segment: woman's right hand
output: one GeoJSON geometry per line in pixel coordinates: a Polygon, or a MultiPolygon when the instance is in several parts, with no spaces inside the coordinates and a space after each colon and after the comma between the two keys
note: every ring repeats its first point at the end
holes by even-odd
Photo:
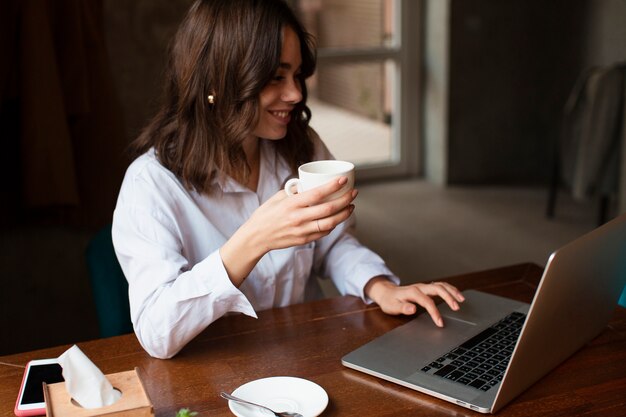
{"type": "Polygon", "coordinates": [[[301,245],[314,241],[331,233],[337,225],[346,220],[351,214],[354,208],[352,204],[358,193],[355,189],[333,200],[323,202],[326,198],[340,189],[348,181],[344,176],[336,180],[310,190],[289,196],[282,189],[256,210],[248,220],[220,249],[222,260],[230,278],[236,286],[240,285],[263,255],[272,250],[301,245]]]}

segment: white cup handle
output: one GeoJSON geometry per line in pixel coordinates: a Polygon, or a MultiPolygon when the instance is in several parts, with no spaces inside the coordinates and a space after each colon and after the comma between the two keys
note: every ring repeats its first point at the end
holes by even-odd
{"type": "Polygon", "coordinates": [[[300,179],[298,178],[292,178],[287,181],[284,187],[285,193],[289,196],[296,194],[293,190],[294,185],[299,192],[300,190],[300,179]]]}

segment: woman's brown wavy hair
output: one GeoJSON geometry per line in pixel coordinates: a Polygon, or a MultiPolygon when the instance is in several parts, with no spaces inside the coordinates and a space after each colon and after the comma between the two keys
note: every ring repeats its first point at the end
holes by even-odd
{"type": "Polygon", "coordinates": [[[131,150],[136,157],[154,147],[159,161],[182,180],[185,186],[201,193],[209,193],[212,180],[218,173],[227,173],[243,183],[248,179],[250,172],[242,146],[243,141],[255,129],[259,116],[259,96],[262,89],[274,76],[279,67],[284,27],[292,27],[300,41],[302,63],[300,79],[303,99],[295,108],[284,139],[271,141],[295,172],[300,164],[311,160],[313,152],[310,123],[311,113],[306,104],[307,93],[305,79],[314,73],[316,59],[313,41],[285,2],[281,0],[198,0],[192,6],[180,26],[170,47],[163,103],[155,116],[131,145],[131,150]],[[214,94],[215,102],[212,106],[206,98],[210,94],[214,94]]]}

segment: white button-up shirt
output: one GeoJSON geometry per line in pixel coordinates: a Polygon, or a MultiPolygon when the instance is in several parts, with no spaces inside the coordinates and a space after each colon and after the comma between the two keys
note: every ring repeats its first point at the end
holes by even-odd
{"type": "MultiPolygon", "coordinates": [[[[132,322],[139,341],[150,356],[170,358],[212,322],[227,313],[237,312],[256,317],[255,311],[298,303],[321,294],[315,276],[330,277],[341,293],[358,296],[367,301],[362,289],[373,276],[385,275],[397,283],[399,279],[393,275],[380,257],[359,243],[349,231],[349,221],[337,226],[331,234],[306,245],[271,251],[264,255],[238,289],[230,281],[220,256],[219,249],[252,214],[255,210],[277,192],[292,174],[287,164],[275,151],[271,141],[260,140],[261,160],[257,192],[252,191],[230,178],[215,180],[209,196],[187,189],[175,175],[160,164],[153,150],[141,156],[129,166],[122,184],[113,219],[113,241],[118,259],[129,284],[129,296],[132,322]]],[[[316,138],[314,159],[331,159],[332,155],[320,140],[316,138]]]]}

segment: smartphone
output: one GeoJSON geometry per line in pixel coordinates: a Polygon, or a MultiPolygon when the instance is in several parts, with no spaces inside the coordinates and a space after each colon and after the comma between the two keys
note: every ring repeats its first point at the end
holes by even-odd
{"type": "Polygon", "coordinates": [[[28,363],[26,367],[14,410],[15,415],[20,417],[25,416],[32,416],[45,415],[46,413],[43,389],[43,382],[50,384],[64,381],[62,374],[62,368],[59,364],[57,358],[52,359],[43,359],[33,360],[28,363]]]}

